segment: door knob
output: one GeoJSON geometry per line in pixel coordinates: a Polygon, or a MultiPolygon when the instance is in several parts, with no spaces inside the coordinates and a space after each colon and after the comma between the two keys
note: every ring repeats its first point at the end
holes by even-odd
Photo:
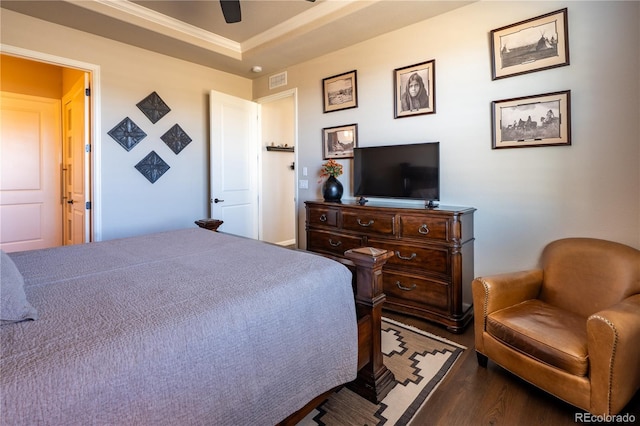
{"type": "Polygon", "coordinates": [[[74,204],[74,203],[73,199],[71,199],[67,201],[67,204],[74,204]]]}
{"type": "Polygon", "coordinates": [[[214,203],[218,203],[223,202],[225,201],[217,198],[215,198],[214,201],[214,203]]]}

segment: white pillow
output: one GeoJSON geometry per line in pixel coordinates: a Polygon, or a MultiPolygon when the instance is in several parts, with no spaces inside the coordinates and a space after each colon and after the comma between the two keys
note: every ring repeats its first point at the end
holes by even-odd
{"type": "Polygon", "coordinates": [[[31,319],[35,320],[38,316],[36,309],[31,306],[27,300],[24,288],[24,281],[21,274],[12,260],[4,251],[0,251],[0,325],[4,325],[31,319]]]}

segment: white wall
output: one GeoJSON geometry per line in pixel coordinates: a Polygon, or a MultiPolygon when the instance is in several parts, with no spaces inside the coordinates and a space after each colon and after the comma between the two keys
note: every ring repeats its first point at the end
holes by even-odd
{"type": "MultiPolygon", "coordinates": [[[[297,87],[299,95],[299,158],[298,179],[309,179],[309,190],[299,189],[298,217],[300,238],[304,239],[304,200],[321,198],[317,178],[301,176],[302,167],[308,167],[311,174],[318,174],[321,162],[321,128],[358,122],[360,146],[436,141],[441,142],[441,204],[471,206],[478,208],[475,217],[475,274],[480,275],[534,267],[544,245],[555,239],[570,236],[584,236],[610,239],[640,248],[640,27],[640,3],[603,1],[573,2],[504,2],[482,1],[403,29],[321,57],[288,69],[288,88],[297,87]],[[563,8],[568,6],[570,54],[571,65],[496,81],[491,80],[489,32],[493,29],[563,8]],[[571,89],[572,101],[572,146],[491,150],[490,101],[552,92],[571,89]],[[393,119],[393,69],[436,59],[436,114],[393,119]],[[355,69],[357,73],[359,108],[322,114],[321,79],[355,69]]],[[[269,93],[266,76],[254,82],[254,97],[265,96],[269,93]]],[[[346,188],[351,188],[351,160],[345,160],[345,174],[341,178],[346,188]]]]}
{"type": "Polygon", "coordinates": [[[102,240],[193,226],[194,220],[207,217],[209,210],[208,166],[209,162],[208,93],[212,89],[247,99],[251,98],[252,85],[250,80],[60,26],[2,9],[0,36],[3,44],[100,66],[101,87],[100,136],[94,143],[94,152],[100,152],[100,192],[102,196],[94,205],[102,211],[102,240]],[[106,133],[128,116],[147,133],[147,137],[128,153],[106,133]],[[172,168],[154,184],[150,184],[133,166],[154,149],[172,168]],[[135,105],[153,91],[157,92],[172,110],[155,124],[151,123],[135,105]],[[177,156],[160,138],[176,122],[194,140],[177,156]]]}
{"type": "MultiPolygon", "coordinates": [[[[442,204],[476,206],[475,235],[475,272],[479,275],[534,266],[542,247],[550,240],[573,235],[605,238],[640,247],[640,11],[640,2],[586,1],[502,2],[482,1],[406,28],[290,68],[287,89],[298,88],[298,180],[305,165],[309,170],[309,190],[299,190],[298,230],[304,248],[304,200],[321,198],[316,175],[322,162],[321,128],[352,123],[359,124],[360,145],[441,141],[442,159],[442,204]],[[491,82],[488,31],[564,7],[569,8],[571,66],[491,82]],[[491,150],[490,101],[568,89],[572,91],[573,146],[498,150],[491,150]],[[437,114],[393,120],[393,69],[435,58],[436,64],[437,114]],[[321,79],[354,69],[358,71],[359,108],[322,114],[321,79]]],[[[248,99],[269,96],[267,76],[252,83],[248,80],[3,10],[0,26],[1,43],[99,65],[102,79],[102,99],[100,147],[102,152],[103,237],[107,239],[187,226],[208,213],[208,91],[214,89],[248,99]],[[106,133],[126,115],[143,124],[149,136],[128,154],[106,133]],[[172,169],[153,186],[132,167],[153,148],[171,164],[172,169]],[[155,89],[173,110],[153,127],[146,123],[134,104],[155,89]],[[159,140],[163,128],[178,122],[194,140],[178,157],[159,140]]],[[[346,171],[341,180],[350,188],[351,161],[343,161],[346,171]]]]}

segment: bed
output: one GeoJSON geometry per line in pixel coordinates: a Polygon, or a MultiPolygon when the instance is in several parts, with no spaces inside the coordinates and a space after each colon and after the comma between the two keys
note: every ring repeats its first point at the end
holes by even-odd
{"type": "Polygon", "coordinates": [[[3,255],[3,292],[6,287],[5,274],[13,265],[22,280],[31,315],[39,319],[4,323],[0,328],[0,417],[4,423],[13,425],[132,424],[236,425],[251,424],[276,424],[306,406],[323,393],[350,381],[356,389],[380,385],[385,393],[394,379],[382,364],[376,334],[371,327],[379,327],[380,298],[375,287],[385,256],[353,253],[360,291],[358,309],[354,303],[352,273],[342,264],[307,252],[289,250],[265,243],[197,228],[95,243],[3,255]],[[363,332],[363,318],[368,328],[363,332]]]}

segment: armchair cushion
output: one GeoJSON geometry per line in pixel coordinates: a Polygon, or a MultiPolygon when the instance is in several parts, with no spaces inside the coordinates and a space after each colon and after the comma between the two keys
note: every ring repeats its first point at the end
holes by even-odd
{"type": "Polygon", "coordinates": [[[586,376],[588,372],[588,352],[586,324],[586,319],[577,315],[560,309],[536,299],[532,299],[490,314],[487,318],[486,332],[506,345],[515,349],[539,361],[555,367],[577,376],[586,376]]]}

